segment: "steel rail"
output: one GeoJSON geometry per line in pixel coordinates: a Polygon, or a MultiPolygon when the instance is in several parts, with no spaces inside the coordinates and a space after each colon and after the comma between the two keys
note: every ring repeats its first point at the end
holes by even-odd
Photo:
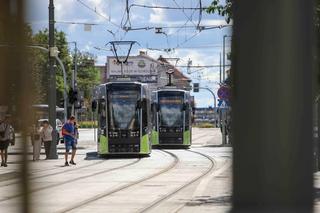
{"type": "Polygon", "coordinates": [[[139,210],[138,212],[141,213],[147,212],[157,206],[164,201],[171,197],[175,194],[179,192],[190,185],[200,180],[212,172],[216,169],[216,161],[210,156],[200,152],[188,150],[185,151],[196,153],[208,159],[211,163],[209,168],[203,173],[197,177],[192,179],[193,180],[189,181],[176,189],[168,194],[163,196],[156,200],[146,207],[143,207],[145,208],[139,210]]]}
{"type": "Polygon", "coordinates": [[[156,173],[150,175],[146,177],[143,177],[131,183],[126,184],[120,187],[113,190],[104,192],[95,196],[78,203],[75,203],[74,205],[59,211],[57,212],[59,213],[63,213],[71,211],[87,205],[91,203],[111,195],[115,193],[126,189],[139,184],[143,182],[158,176],[167,172],[172,169],[178,164],[179,160],[179,158],[174,154],[170,152],[163,150],[160,151],[167,153],[174,158],[174,160],[170,165],[156,173]]]}
{"type": "MultiPolygon", "coordinates": [[[[140,162],[141,158],[138,159],[132,162],[125,164],[121,166],[109,169],[104,170],[87,175],[81,177],[75,178],[72,180],[75,181],[82,180],[87,178],[102,174],[107,173],[121,169],[126,167],[131,166],[140,162]]],[[[66,181],[64,182],[60,182],[56,183],[46,186],[35,189],[29,191],[29,193],[32,193],[48,189],[61,186],[67,184],[69,184],[70,183],[66,181]]],[[[0,199],[0,202],[2,202],[16,198],[22,196],[22,194],[17,194],[15,195],[9,196],[5,198],[0,199]]]]}

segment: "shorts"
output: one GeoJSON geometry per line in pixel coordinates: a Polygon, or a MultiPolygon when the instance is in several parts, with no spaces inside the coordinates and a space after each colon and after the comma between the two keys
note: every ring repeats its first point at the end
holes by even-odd
{"type": "Polygon", "coordinates": [[[0,150],[4,150],[8,149],[9,143],[11,141],[7,140],[5,141],[0,141],[0,150]]]}
{"type": "Polygon", "coordinates": [[[65,149],[67,153],[68,151],[69,153],[70,149],[74,150],[78,149],[76,147],[76,144],[74,140],[70,141],[65,140],[65,149]]]}

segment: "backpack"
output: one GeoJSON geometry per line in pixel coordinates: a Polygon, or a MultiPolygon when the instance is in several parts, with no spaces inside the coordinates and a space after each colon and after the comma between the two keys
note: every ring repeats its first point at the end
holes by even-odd
{"type": "MultiPolygon", "coordinates": [[[[6,125],[4,124],[6,126],[5,127],[3,130],[0,130],[0,137],[3,138],[5,137],[5,135],[8,125],[6,125]]],[[[0,125],[3,124],[1,123],[0,125]]]]}
{"type": "Polygon", "coordinates": [[[66,133],[70,133],[65,129],[65,125],[66,125],[65,123],[62,127],[62,136],[66,136],[68,134],[66,133]]]}

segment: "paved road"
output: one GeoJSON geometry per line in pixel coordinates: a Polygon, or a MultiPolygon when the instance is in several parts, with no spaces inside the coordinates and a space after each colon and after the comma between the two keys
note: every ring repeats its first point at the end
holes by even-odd
{"type": "MultiPolygon", "coordinates": [[[[167,150],[154,150],[149,158],[101,159],[93,157],[87,158],[85,153],[94,151],[96,146],[93,140],[93,131],[88,129],[80,131],[79,150],[76,158],[77,166],[63,167],[63,155],[59,155],[59,160],[41,160],[37,162],[30,161],[30,193],[34,212],[148,212],[227,212],[230,208],[231,182],[231,157],[232,151],[230,147],[221,147],[221,137],[218,129],[193,129],[193,146],[188,150],[171,149],[167,150]]],[[[9,156],[9,167],[0,169],[0,206],[1,212],[20,212],[18,207],[21,202],[21,194],[19,190],[20,176],[19,168],[21,160],[19,153],[22,148],[18,146],[9,148],[11,152],[17,154],[9,156]]]]}

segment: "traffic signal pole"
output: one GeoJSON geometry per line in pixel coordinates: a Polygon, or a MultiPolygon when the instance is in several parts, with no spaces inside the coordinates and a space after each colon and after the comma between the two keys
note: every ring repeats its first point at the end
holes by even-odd
{"type": "MultiPolygon", "coordinates": [[[[77,68],[78,70],[77,62],[78,64],[77,59],[78,50],[77,47],[77,43],[75,40],[74,42],[70,42],[70,43],[74,43],[74,69],[72,73],[72,89],[73,91],[77,90],[77,68]]],[[[72,103],[71,115],[74,115],[76,118],[77,120],[77,113],[75,107],[75,103],[76,102],[72,103]]]]}
{"type": "MultiPolygon", "coordinates": [[[[51,126],[52,126],[54,131],[56,131],[56,78],[55,61],[55,57],[54,59],[55,53],[55,46],[54,37],[55,31],[54,33],[55,28],[54,23],[54,4],[53,0],[49,0],[49,53],[49,95],[48,93],[49,99],[49,105],[49,122],[51,126]]],[[[56,143],[57,139],[57,134],[52,134],[52,144],[49,155],[49,159],[58,159],[56,143]]]]}

